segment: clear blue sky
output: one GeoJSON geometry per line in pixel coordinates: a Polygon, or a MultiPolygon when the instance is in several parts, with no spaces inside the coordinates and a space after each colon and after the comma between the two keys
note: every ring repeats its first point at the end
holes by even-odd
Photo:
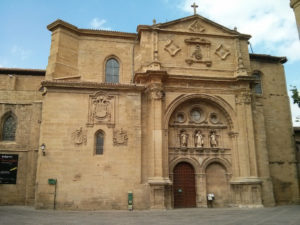
{"type": "MultiPolygon", "coordinates": [[[[151,24],[154,18],[159,22],[165,22],[191,15],[194,11],[190,6],[193,0],[117,0],[112,1],[104,0],[88,0],[84,1],[74,0],[0,0],[0,67],[33,68],[46,69],[50,47],[51,35],[46,26],[58,18],[66,21],[80,28],[88,28],[109,29],[127,32],[135,32],[138,24],[151,24]]],[[[208,0],[197,0],[199,14],[230,28],[237,26],[239,31],[252,35],[251,42],[255,52],[280,56],[287,56],[289,60],[285,65],[286,74],[288,86],[295,85],[300,89],[300,76],[299,72],[300,56],[300,43],[297,36],[294,16],[288,0],[208,0]]],[[[292,106],[293,117],[300,116],[300,111],[298,107],[292,106]]]]}

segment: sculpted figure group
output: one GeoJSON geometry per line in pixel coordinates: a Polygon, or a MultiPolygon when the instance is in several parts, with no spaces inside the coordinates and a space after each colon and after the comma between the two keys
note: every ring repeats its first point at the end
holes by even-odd
{"type": "MultiPolygon", "coordinates": [[[[196,131],[194,137],[194,144],[196,148],[200,148],[204,147],[204,136],[201,132],[200,130],[198,131],[196,131]]],[[[186,131],[184,131],[184,130],[180,132],[180,146],[186,148],[188,145],[188,138],[189,136],[186,131]]],[[[210,147],[215,148],[218,146],[217,136],[215,131],[211,131],[209,135],[209,143],[210,147]]]]}

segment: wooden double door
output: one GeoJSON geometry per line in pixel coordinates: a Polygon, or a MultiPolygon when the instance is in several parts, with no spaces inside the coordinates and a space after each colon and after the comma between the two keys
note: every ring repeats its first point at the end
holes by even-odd
{"type": "Polygon", "coordinates": [[[173,184],[174,204],[174,208],[187,208],[196,207],[196,195],[195,178],[195,174],[194,169],[191,164],[184,162],[180,162],[182,163],[177,164],[174,169],[173,172],[173,184]]]}

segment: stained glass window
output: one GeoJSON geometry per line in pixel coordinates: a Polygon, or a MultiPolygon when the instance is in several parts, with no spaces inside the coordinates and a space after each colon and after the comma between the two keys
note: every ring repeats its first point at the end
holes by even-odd
{"type": "Polygon", "coordinates": [[[16,121],[14,117],[10,115],[5,119],[3,123],[2,138],[3,141],[13,141],[15,140],[16,126],[16,121]]]}
{"type": "Polygon", "coordinates": [[[119,81],[119,64],[117,60],[112,58],[113,59],[109,59],[106,64],[106,70],[105,72],[106,76],[105,78],[106,82],[111,83],[118,83],[119,81]]]}
{"type": "Polygon", "coordinates": [[[97,132],[96,135],[96,154],[103,154],[104,138],[104,134],[100,131],[101,132],[97,132]]]}

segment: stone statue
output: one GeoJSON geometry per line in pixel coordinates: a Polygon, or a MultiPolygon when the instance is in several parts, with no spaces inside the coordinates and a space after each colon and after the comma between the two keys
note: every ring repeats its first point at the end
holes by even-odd
{"type": "Polygon", "coordinates": [[[204,145],[203,135],[202,135],[200,131],[197,131],[195,135],[195,147],[203,147],[204,145]]]}
{"type": "Polygon", "coordinates": [[[210,133],[210,146],[213,148],[217,147],[217,141],[215,131],[214,131],[210,133]]]}
{"type": "Polygon", "coordinates": [[[188,135],[183,131],[182,133],[181,131],[180,137],[181,143],[181,147],[187,147],[187,142],[188,142],[187,138],[188,140],[188,135]]]}

